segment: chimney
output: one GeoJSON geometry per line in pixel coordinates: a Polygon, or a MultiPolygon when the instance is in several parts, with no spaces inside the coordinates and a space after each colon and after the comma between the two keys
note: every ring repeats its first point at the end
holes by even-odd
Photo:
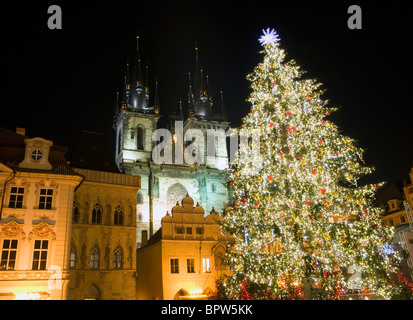
{"type": "Polygon", "coordinates": [[[148,231],[146,230],[142,230],[141,233],[141,247],[143,247],[147,245],[148,241],[148,231]]]}
{"type": "Polygon", "coordinates": [[[21,135],[24,136],[26,135],[26,130],[27,129],[23,128],[16,127],[16,133],[21,135]]]}

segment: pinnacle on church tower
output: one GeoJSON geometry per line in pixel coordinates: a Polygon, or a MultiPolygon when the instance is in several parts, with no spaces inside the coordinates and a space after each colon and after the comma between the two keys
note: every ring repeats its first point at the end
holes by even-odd
{"type": "Polygon", "coordinates": [[[147,93],[149,94],[148,88],[143,80],[143,75],[142,71],[140,54],[139,47],[139,34],[137,37],[137,50],[135,64],[133,71],[132,80],[133,85],[131,93],[129,100],[129,104],[135,109],[142,110],[142,111],[148,108],[147,99],[148,101],[147,93]]]}

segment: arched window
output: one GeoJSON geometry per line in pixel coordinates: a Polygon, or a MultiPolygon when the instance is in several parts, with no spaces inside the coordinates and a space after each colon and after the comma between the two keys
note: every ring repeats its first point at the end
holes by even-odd
{"type": "Polygon", "coordinates": [[[143,196],[142,192],[138,192],[137,197],[137,204],[143,204],[143,196]]]}
{"type": "Polygon", "coordinates": [[[100,263],[100,250],[98,246],[96,245],[91,249],[90,253],[89,266],[90,269],[99,269],[100,263]]]}
{"type": "Polygon", "coordinates": [[[102,221],[102,206],[100,204],[96,203],[93,208],[92,213],[92,223],[100,224],[102,221]]]}
{"type": "Polygon", "coordinates": [[[118,149],[117,150],[119,155],[121,153],[122,149],[122,136],[121,132],[122,133],[120,129],[118,132],[118,146],[117,144],[118,149]]]}
{"type": "Polygon", "coordinates": [[[144,150],[145,132],[145,130],[143,126],[138,126],[137,131],[137,149],[140,150],[144,150]]]}
{"type": "Polygon", "coordinates": [[[121,269],[123,266],[123,251],[121,247],[119,246],[118,245],[114,251],[113,256],[113,269],[121,269]]]}
{"type": "Polygon", "coordinates": [[[123,206],[118,205],[115,209],[114,214],[114,224],[117,225],[123,225],[124,217],[124,211],[122,207],[123,206]]]}
{"type": "Polygon", "coordinates": [[[70,253],[69,268],[74,269],[76,266],[76,260],[77,252],[76,247],[72,244],[71,243],[70,249],[70,253]]]}
{"type": "Polygon", "coordinates": [[[74,223],[78,223],[80,218],[79,213],[79,203],[76,201],[74,201],[73,204],[73,209],[72,222],[74,223]]]}

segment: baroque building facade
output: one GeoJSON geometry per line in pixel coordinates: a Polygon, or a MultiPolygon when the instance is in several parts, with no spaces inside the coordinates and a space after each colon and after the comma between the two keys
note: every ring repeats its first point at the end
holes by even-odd
{"type": "Polygon", "coordinates": [[[75,191],[82,181],[83,176],[72,170],[65,159],[66,148],[53,145],[52,141],[39,138],[30,138],[25,136],[25,129],[20,129],[18,134],[6,129],[0,128],[0,194],[1,198],[0,243],[1,254],[0,271],[0,299],[31,299],[42,300],[47,299],[62,300],[67,298],[67,288],[69,281],[69,255],[70,245],[69,241],[72,230],[72,206],[75,191]]]}
{"type": "Polygon", "coordinates": [[[145,234],[143,238],[142,247],[137,250],[137,300],[189,300],[208,299],[215,290],[216,281],[230,275],[228,268],[222,261],[226,251],[226,247],[233,237],[222,232],[219,222],[221,218],[213,209],[206,217],[204,209],[198,203],[194,206],[194,200],[188,194],[172,208],[170,215],[168,211],[161,221],[161,228],[147,242],[145,234]]]}
{"type": "Polygon", "coordinates": [[[212,112],[213,100],[209,86],[209,81],[199,63],[197,47],[194,77],[189,74],[188,98],[188,116],[184,116],[181,102],[178,116],[170,117],[175,121],[170,128],[170,133],[163,136],[163,149],[159,152],[162,156],[167,153],[173,156],[163,158],[161,162],[153,158],[153,150],[161,141],[153,141],[153,137],[156,133],[161,115],[158,94],[158,85],[156,84],[154,102],[150,104],[150,91],[147,72],[144,80],[138,44],[137,54],[133,72],[130,72],[128,63],[124,80],[123,92],[118,97],[114,119],[114,127],[116,139],[115,156],[119,170],[127,174],[141,176],[141,189],[137,197],[137,235],[138,247],[141,242],[141,231],[146,229],[151,237],[160,227],[164,213],[187,194],[191,194],[195,200],[208,211],[214,207],[218,211],[222,211],[229,202],[229,195],[226,183],[229,165],[225,133],[229,126],[221,93],[221,107],[218,113],[212,112]],[[198,138],[205,141],[200,147],[192,149],[193,143],[198,138]],[[190,135],[194,132],[199,135],[195,137],[190,135]]]}

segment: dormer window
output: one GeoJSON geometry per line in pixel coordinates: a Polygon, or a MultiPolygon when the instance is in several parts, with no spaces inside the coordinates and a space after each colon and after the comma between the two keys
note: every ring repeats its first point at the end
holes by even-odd
{"type": "Polygon", "coordinates": [[[31,156],[33,160],[37,161],[41,159],[43,155],[41,151],[42,150],[36,149],[32,151],[31,156]]]}
{"type": "Polygon", "coordinates": [[[18,163],[20,168],[36,169],[43,170],[52,170],[53,168],[49,161],[49,155],[50,149],[54,142],[39,138],[33,138],[31,139],[25,139],[25,156],[22,162],[18,163]]]}

